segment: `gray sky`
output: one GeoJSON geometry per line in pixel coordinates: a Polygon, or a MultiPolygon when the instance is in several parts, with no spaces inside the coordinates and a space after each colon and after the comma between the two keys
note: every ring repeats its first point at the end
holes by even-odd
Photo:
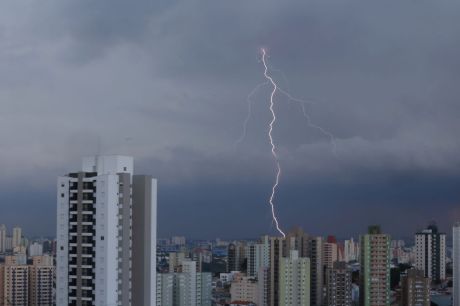
{"type": "Polygon", "coordinates": [[[460,144],[459,140],[460,92],[460,3],[456,1],[399,0],[381,1],[332,0],[312,1],[220,1],[22,0],[0,1],[0,223],[23,225],[27,235],[53,235],[55,226],[55,184],[57,176],[78,169],[82,156],[99,152],[128,154],[136,157],[136,172],[152,174],[159,179],[159,232],[161,236],[182,234],[193,237],[250,237],[274,232],[267,201],[275,171],[267,135],[270,86],[263,87],[253,95],[253,111],[244,140],[235,147],[235,142],[241,135],[247,110],[246,97],[256,85],[264,81],[259,49],[267,48],[273,76],[282,87],[296,97],[312,101],[305,106],[312,120],[335,135],[337,150],[335,155],[329,138],[307,125],[300,105],[279,94],[274,103],[278,118],[273,135],[279,151],[283,172],[276,204],[283,230],[298,225],[315,234],[357,235],[370,223],[379,223],[390,233],[397,236],[409,236],[432,220],[437,220],[442,230],[448,231],[453,222],[460,219],[460,144]]]}

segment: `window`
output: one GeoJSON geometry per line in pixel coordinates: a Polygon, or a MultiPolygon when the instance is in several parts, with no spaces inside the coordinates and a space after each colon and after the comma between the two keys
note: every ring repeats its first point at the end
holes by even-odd
{"type": "Polygon", "coordinates": [[[101,236],[101,240],[104,240],[104,236],[101,236]]]}

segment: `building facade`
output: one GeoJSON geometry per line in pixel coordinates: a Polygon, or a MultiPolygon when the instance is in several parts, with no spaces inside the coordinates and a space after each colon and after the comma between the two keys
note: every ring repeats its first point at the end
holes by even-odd
{"type": "Polygon", "coordinates": [[[406,271],[406,274],[401,277],[401,292],[402,290],[401,305],[404,306],[430,306],[430,279],[424,276],[424,271],[415,269],[410,269],[406,271]]]}
{"type": "Polygon", "coordinates": [[[379,226],[370,226],[367,234],[360,237],[360,246],[361,252],[360,261],[361,265],[360,276],[360,306],[390,306],[390,236],[382,233],[379,226]]]}
{"type": "Polygon", "coordinates": [[[81,306],[92,305],[150,306],[156,304],[156,269],[155,265],[156,251],[156,180],[148,176],[133,176],[133,157],[115,156],[99,156],[84,158],[81,171],[69,174],[58,179],[57,210],[57,245],[56,302],[58,306],[76,305],[81,306]]]}
{"type": "Polygon", "coordinates": [[[347,266],[345,262],[335,262],[332,267],[326,269],[326,305],[331,306],[352,306],[352,271],[347,266]]]}
{"type": "Polygon", "coordinates": [[[323,237],[311,237],[309,240],[307,256],[310,258],[310,304],[313,306],[321,306],[323,303],[324,276],[323,244],[323,237]]]}
{"type": "Polygon", "coordinates": [[[280,305],[287,306],[310,306],[310,259],[305,257],[299,257],[299,252],[296,250],[291,250],[289,257],[282,258],[280,261],[280,270],[279,274],[280,276],[279,287],[280,305]]]}
{"type": "Polygon", "coordinates": [[[415,266],[418,269],[424,271],[426,277],[430,278],[433,282],[439,282],[445,280],[446,276],[446,237],[445,233],[440,233],[436,225],[432,224],[426,229],[415,234],[416,257],[415,266]]]}

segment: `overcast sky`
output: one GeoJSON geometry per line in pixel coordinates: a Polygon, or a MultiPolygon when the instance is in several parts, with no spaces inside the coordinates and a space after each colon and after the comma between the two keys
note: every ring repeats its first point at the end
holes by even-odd
{"type": "Polygon", "coordinates": [[[252,96],[252,111],[245,138],[239,143],[248,109],[247,95],[264,80],[259,48],[266,48],[272,75],[282,88],[294,96],[308,101],[305,107],[312,121],[334,135],[336,149],[328,136],[309,126],[302,114],[302,106],[282,95],[275,96],[275,108],[278,117],[273,134],[283,170],[276,205],[283,230],[300,224],[309,233],[345,237],[363,232],[368,224],[378,223],[393,236],[410,236],[434,219],[445,232],[460,218],[460,55],[460,2],[423,0],[355,1],[348,0],[294,1],[258,0],[150,1],[98,0],[2,0],[0,6],[0,223],[22,225],[26,235],[55,235],[55,189],[57,176],[79,169],[82,156],[99,153],[133,155],[136,173],[152,174],[159,179],[159,236],[182,235],[197,238],[224,237],[255,237],[262,234],[275,234],[267,202],[275,172],[268,136],[270,85],[261,86],[252,96]]]}

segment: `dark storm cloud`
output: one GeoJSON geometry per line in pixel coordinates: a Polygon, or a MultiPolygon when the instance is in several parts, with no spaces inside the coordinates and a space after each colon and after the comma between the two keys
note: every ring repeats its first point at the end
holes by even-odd
{"type": "MultiPolygon", "coordinates": [[[[270,118],[267,106],[269,88],[265,87],[254,95],[253,112],[244,141],[235,147],[246,113],[246,96],[263,78],[258,49],[265,46],[269,53],[274,75],[283,88],[312,102],[306,106],[312,121],[336,135],[337,155],[333,154],[330,138],[308,126],[298,104],[278,95],[276,107],[278,119],[274,133],[284,169],[277,206],[285,227],[301,224],[316,234],[337,231],[356,234],[369,222],[380,222],[397,234],[405,235],[433,219],[438,219],[445,229],[454,221],[460,160],[459,121],[460,40],[457,32],[460,27],[460,5],[454,1],[182,1],[83,1],[3,1],[0,5],[0,99],[3,110],[0,114],[0,159],[2,163],[1,183],[10,200],[16,195],[19,207],[39,206],[48,212],[50,225],[35,228],[44,233],[53,233],[54,212],[49,203],[56,176],[77,168],[80,156],[99,152],[135,155],[138,172],[153,173],[160,181],[160,211],[162,235],[188,233],[198,236],[254,236],[270,230],[270,218],[266,203],[274,171],[266,135],[270,118]],[[19,194],[19,186],[26,186],[34,202],[19,194]],[[210,222],[203,227],[203,218],[210,222]]],[[[1,210],[15,211],[9,200],[2,202],[1,210]]]]}

